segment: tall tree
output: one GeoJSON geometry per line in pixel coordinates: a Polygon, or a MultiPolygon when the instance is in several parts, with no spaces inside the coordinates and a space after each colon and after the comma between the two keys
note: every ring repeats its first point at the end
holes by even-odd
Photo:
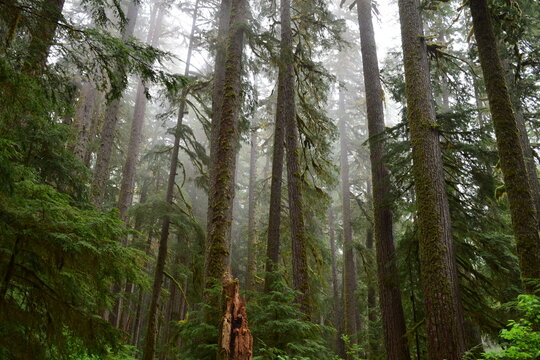
{"type": "Polygon", "coordinates": [[[498,54],[497,45],[489,9],[485,0],[471,0],[470,5],[475,37],[478,50],[496,136],[501,168],[508,197],[514,235],[516,242],[522,279],[525,290],[532,293],[535,286],[526,280],[532,279],[536,280],[540,279],[540,240],[538,232],[538,225],[534,199],[524,154],[527,149],[523,149],[523,144],[505,78],[505,73],[498,54]]]}
{"type": "MultiPolygon", "coordinates": [[[[158,320],[157,316],[160,296],[164,273],[167,254],[170,220],[169,216],[165,215],[163,219],[160,236],[158,253],[155,270],[151,301],[148,311],[148,322],[143,355],[143,360],[153,360],[158,326],[158,320]]],[[[174,133],[174,143],[171,156],[169,174],[166,193],[165,200],[168,205],[172,205],[174,192],[176,175],[178,167],[178,158],[180,145],[181,127],[186,107],[187,87],[182,92],[179,107],[177,122],[174,133]]],[[[195,35],[197,19],[199,8],[199,0],[196,0],[194,7],[192,19],[192,25],[190,35],[184,75],[189,76],[190,67],[195,35]]]]}
{"type": "MultiPolygon", "coordinates": [[[[231,222],[230,218],[233,202],[234,173],[236,160],[236,152],[238,137],[238,122],[241,93],[240,89],[241,81],[245,13],[246,9],[246,0],[233,0],[231,4],[231,12],[227,36],[225,59],[225,69],[222,92],[223,96],[220,111],[219,131],[217,135],[218,145],[214,154],[215,158],[215,182],[214,187],[209,189],[212,193],[210,206],[212,218],[210,219],[206,259],[205,284],[207,290],[220,286],[221,279],[225,272],[228,261],[229,253],[228,238],[230,234],[231,222]]],[[[206,299],[207,303],[214,308],[219,306],[216,297],[208,293],[206,299]]],[[[207,320],[214,323],[212,317],[208,312],[207,320]]]]}
{"type": "Polygon", "coordinates": [[[463,318],[458,285],[456,261],[451,229],[451,222],[441,157],[441,151],[432,95],[427,54],[426,39],[424,35],[420,11],[421,6],[419,0],[398,0],[399,8],[406,86],[407,114],[412,149],[413,167],[412,171],[415,185],[419,249],[421,272],[421,277],[426,315],[426,330],[428,334],[428,358],[434,360],[446,359],[451,360],[460,359],[465,350],[463,318]]]}
{"type": "Polygon", "coordinates": [[[333,300],[335,321],[334,325],[337,331],[336,342],[336,347],[338,355],[345,358],[345,352],[343,340],[340,338],[343,334],[343,313],[340,298],[340,292],[338,280],[337,267],[336,252],[335,225],[335,218],[333,209],[328,210],[328,220],[329,226],[328,226],[330,249],[331,254],[332,280],[333,300]]]}
{"type": "Polygon", "coordinates": [[[255,211],[256,205],[255,196],[256,192],[257,162],[257,143],[258,139],[257,134],[257,128],[251,129],[250,145],[249,185],[248,183],[248,241],[247,245],[248,257],[247,262],[246,285],[246,290],[253,290],[254,285],[253,280],[254,274],[256,270],[256,264],[255,241],[256,234],[255,211]]]}
{"type": "MultiPolygon", "coordinates": [[[[281,208],[282,186],[284,152],[285,130],[284,126],[285,118],[285,114],[288,110],[285,98],[294,96],[286,86],[285,75],[285,67],[288,61],[292,61],[285,50],[282,37],[281,42],[278,78],[278,87],[274,129],[274,140],[272,154],[272,167],[270,197],[268,229],[266,261],[266,269],[265,288],[266,292],[272,291],[273,274],[277,269],[279,258],[280,242],[281,208]]],[[[282,24],[282,32],[284,31],[282,24]]]]}
{"type": "Polygon", "coordinates": [[[221,111],[221,105],[223,101],[223,89],[225,70],[225,60],[227,45],[227,37],[229,26],[231,7],[231,0],[221,0],[219,13],[218,32],[216,42],[216,48],[213,80],[212,103],[212,113],[210,135],[210,153],[208,169],[208,201],[207,224],[207,234],[210,234],[210,228],[212,216],[212,207],[215,183],[216,181],[215,171],[216,163],[216,154],[218,147],[218,135],[220,127],[221,111]]]}
{"type": "MultiPolygon", "coordinates": [[[[127,224],[128,220],[127,211],[132,202],[135,183],[136,164],[138,159],[147,102],[147,98],[145,92],[145,86],[140,78],[137,84],[137,90],[128,146],[125,163],[122,172],[122,177],[118,205],[120,219],[127,224]]],[[[164,12],[159,3],[155,3],[151,12],[151,18],[150,25],[147,37],[147,43],[149,43],[154,47],[158,44],[164,12]]],[[[123,300],[120,296],[116,305],[113,318],[116,327],[124,327],[124,323],[129,319],[124,308],[123,310],[123,300]]],[[[126,284],[126,292],[130,294],[131,284],[126,284]]],[[[122,238],[122,245],[127,246],[127,237],[122,238]]]]}
{"type": "Polygon", "coordinates": [[[384,131],[383,90],[381,86],[376,45],[371,13],[372,5],[370,0],[357,0],[357,11],[360,30],[362,61],[365,87],[371,170],[371,179],[373,191],[373,227],[375,238],[380,303],[386,352],[389,359],[397,359],[408,360],[410,357],[407,344],[405,319],[402,305],[396,259],[393,231],[393,217],[390,204],[390,181],[388,171],[383,161],[384,153],[384,145],[381,139],[384,131]]]}
{"type": "Polygon", "coordinates": [[[280,59],[282,63],[279,70],[282,75],[282,84],[280,88],[283,93],[283,121],[285,129],[285,142],[287,166],[287,171],[289,206],[289,214],[291,226],[292,264],[293,286],[299,293],[298,299],[302,312],[309,316],[310,311],[307,255],[306,244],[307,240],[304,219],[302,196],[302,181],[298,148],[299,136],[295,105],[295,80],[293,46],[293,34],[291,26],[291,0],[281,0],[281,54],[280,59]]]}
{"type": "Polygon", "coordinates": [[[357,330],[357,305],[355,293],[356,289],[356,270],[352,237],[351,211],[350,202],[350,190],[349,175],[348,150],[347,127],[345,120],[345,115],[344,90],[340,87],[338,104],[340,117],[338,126],[340,135],[340,163],[341,185],[341,191],[343,222],[344,270],[344,325],[346,333],[354,343],[357,330]]]}
{"type": "MultiPolygon", "coordinates": [[[[120,213],[120,217],[123,221],[127,221],[127,211],[132,201],[135,182],[135,178],[136,166],[139,155],[141,142],[142,130],[144,124],[147,99],[145,92],[145,86],[140,78],[137,84],[137,90],[128,146],[126,158],[122,173],[122,179],[118,203],[118,208],[120,213]]],[[[154,47],[158,45],[164,13],[164,11],[159,3],[154,3],[152,11],[149,31],[147,37],[147,43],[154,47]]]]}
{"type": "MultiPolygon", "coordinates": [[[[109,167],[118,119],[118,113],[120,106],[120,94],[108,103],[103,124],[100,135],[101,139],[100,145],[98,150],[91,189],[91,194],[92,201],[96,207],[100,208],[103,204],[107,180],[109,176],[109,167]]],[[[127,23],[122,32],[122,40],[125,41],[133,35],[138,15],[138,10],[139,4],[133,0],[129,5],[127,15],[127,23]]]]}

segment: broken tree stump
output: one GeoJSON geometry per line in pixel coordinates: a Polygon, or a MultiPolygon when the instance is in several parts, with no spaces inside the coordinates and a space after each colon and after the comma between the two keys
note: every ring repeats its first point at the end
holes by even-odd
{"type": "Polygon", "coordinates": [[[239,280],[233,279],[230,273],[226,273],[223,278],[222,282],[223,286],[222,294],[223,308],[223,315],[220,328],[219,349],[218,360],[253,360],[253,339],[250,331],[248,327],[248,322],[246,310],[246,303],[245,299],[240,300],[239,287],[239,280]]]}

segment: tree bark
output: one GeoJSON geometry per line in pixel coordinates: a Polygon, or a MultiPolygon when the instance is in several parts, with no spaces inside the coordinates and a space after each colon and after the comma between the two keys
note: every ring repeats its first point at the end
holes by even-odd
{"type": "MultiPolygon", "coordinates": [[[[148,322],[143,355],[143,360],[153,360],[154,356],[157,331],[157,318],[158,308],[167,254],[170,219],[166,214],[163,219],[160,237],[158,254],[156,266],[150,306],[148,312],[148,322]]],[[[178,166],[178,160],[180,137],[179,129],[182,123],[186,104],[187,91],[185,88],[182,92],[179,108],[177,122],[174,135],[174,143],[172,151],[166,195],[165,202],[172,207],[176,174],[178,166]]],[[[194,41],[199,5],[199,0],[196,0],[193,14],[192,23],[184,76],[189,76],[190,65],[194,41]]]]}
{"type": "Polygon", "coordinates": [[[347,130],[345,119],[345,115],[344,90],[340,88],[338,102],[340,118],[338,124],[340,136],[340,165],[343,224],[344,270],[344,330],[349,337],[352,344],[356,343],[357,324],[356,320],[357,316],[357,305],[355,293],[356,289],[356,268],[354,258],[354,252],[352,238],[350,195],[347,130]]]}
{"type": "MultiPolygon", "coordinates": [[[[241,78],[244,32],[244,19],[246,8],[246,0],[233,0],[231,4],[231,14],[227,39],[227,45],[225,57],[225,69],[223,85],[223,100],[220,109],[221,113],[219,131],[217,135],[218,143],[215,154],[215,187],[209,190],[213,193],[210,204],[212,217],[209,223],[210,232],[208,238],[205,275],[205,288],[209,290],[221,285],[221,279],[225,272],[229,254],[228,239],[230,235],[231,221],[231,213],[234,195],[234,174],[238,136],[238,121],[241,96],[241,78]]],[[[211,292],[207,292],[205,301],[211,309],[219,309],[219,300],[211,292]]],[[[217,319],[213,319],[212,311],[206,313],[206,321],[217,325],[217,319]]]]}
{"type": "Polygon", "coordinates": [[[475,36],[478,50],[496,136],[501,168],[508,197],[522,280],[526,292],[532,293],[535,287],[526,280],[533,279],[540,280],[540,243],[536,210],[522,144],[522,137],[527,134],[520,134],[515,113],[513,109],[504,72],[498,52],[489,9],[485,0],[470,0],[470,6],[475,36]]]}
{"type": "Polygon", "coordinates": [[[302,186],[301,171],[299,165],[299,151],[298,147],[299,137],[295,105],[295,81],[291,19],[291,7],[290,0],[281,0],[281,51],[279,72],[283,73],[282,80],[282,86],[277,89],[283,92],[283,121],[285,128],[285,140],[289,204],[289,212],[291,227],[292,259],[292,272],[294,289],[299,292],[297,299],[302,312],[308,316],[310,315],[308,270],[306,244],[307,240],[304,221],[304,215],[302,197],[302,186]]]}
{"type": "Polygon", "coordinates": [[[420,13],[420,2],[416,0],[398,0],[399,7],[406,85],[407,111],[412,149],[413,165],[413,176],[415,185],[418,220],[418,232],[422,285],[426,315],[426,329],[428,336],[428,360],[460,360],[465,350],[463,315],[458,286],[456,261],[451,231],[451,222],[443,172],[441,152],[432,96],[426,46],[420,13]]]}
{"type": "MultiPolygon", "coordinates": [[[[281,206],[284,151],[285,132],[284,125],[284,114],[286,110],[284,100],[286,92],[284,89],[284,73],[279,70],[278,77],[278,87],[276,111],[274,130],[274,139],[272,161],[270,199],[268,229],[266,261],[265,290],[266,294],[271,291],[275,280],[275,272],[278,268],[280,247],[281,206]]],[[[281,55],[280,66],[285,63],[286,59],[283,52],[281,55]]]]}
{"type": "Polygon", "coordinates": [[[393,232],[393,216],[390,204],[390,182],[389,173],[383,160],[384,156],[384,145],[381,138],[384,132],[383,90],[381,85],[374,31],[372,23],[372,5],[370,0],[357,0],[357,11],[360,30],[362,59],[366,99],[371,169],[371,177],[373,192],[373,227],[375,238],[380,304],[385,346],[388,359],[405,360],[410,359],[407,341],[405,319],[402,304],[397,266],[393,232]]]}
{"type": "Polygon", "coordinates": [[[231,0],[221,0],[219,15],[218,34],[217,39],[213,82],[212,105],[212,112],[210,136],[210,151],[208,171],[208,200],[207,223],[207,234],[210,234],[210,226],[213,218],[211,205],[213,202],[213,198],[216,179],[215,173],[216,171],[216,155],[218,148],[218,136],[220,127],[221,111],[221,107],[223,100],[223,96],[225,69],[225,60],[227,45],[227,35],[229,30],[229,26],[231,7],[231,0]]]}
{"type": "Polygon", "coordinates": [[[248,197],[248,242],[247,246],[248,256],[247,262],[246,285],[246,290],[254,290],[254,274],[256,270],[255,236],[256,238],[255,218],[256,202],[255,202],[257,167],[257,143],[258,139],[257,134],[257,129],[252,129],[251,132],[250,166],[249,174],[248,197]]]}
{"type": "MultiPolygon", "coordinates": [[[[101,131],[101,142],[98,150],[90,196],[93,203],[97,208],[101,208],[103,204],[106,186],[106,182],[109,177],[109,167],[115,135],[116,127],[118,119],[117,117],[120,106],[120,98],[114,98],[107,106],[104,122],[101,131]]],[[[132,1],[129,6],[127,16],[128,22],[123,31],[122,38],[124,41],[133,35],[136,21],[138,16],[138,2],[132,1]]]]}

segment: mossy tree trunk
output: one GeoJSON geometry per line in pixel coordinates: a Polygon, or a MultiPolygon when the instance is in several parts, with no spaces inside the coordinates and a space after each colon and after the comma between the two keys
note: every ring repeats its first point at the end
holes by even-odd
{"type": "Polygon", "coordinates": [[[223,101],[223,89],[225,70],[225,58],[230,17],[231,5],[231,0],[222,0],[220,6],[219,15],[218,32],[216,42],[216,48],[213,80],[212,101],[212,111],[210,135],[210,152],[208,170],[208,198],[207,221],[207,234],[210,234],[210,228],[212,216],[213,190],[215,187],[216,178],[215,174],[216,160],[216,154],[218,146],[218,135],[220,127],[221,109],[221,105],[223,101]]]}
{"type": "Polygon", "coordinates": [[[471,0],[470,5],[475,37],[477,45],[494,127],[502,172],[509,202],[514,234],[516,241],[522,280],[526,292],[533,292],[534,286],[528,283],[528,279],[540,280],[540,240],[538,232],[538,224],[533,193],[529,179],[524,153],[522,137],[527,135],[520,133],[505,78],[505,74],[499,56],[491,18],[486,0],[471,0]]]}
{"type": "MultiPolygon", "coordinates": [[[[245,14],[246,8],[246,0],[233,0],[231,4],[230,20],[229,24],[225,57],[225,70],[223,84],[223,98],[220,110],[221,114],[217,136],[218,145],[215,154],[215,187],[208,189],[213,192],[210,205],[212,217],[208,225],[209,229],[205,269],[205,290],[210,290],[221,286],[221,278],[225,273],[229,255],[229,241],[231,222],[231,212],[233,204],[234,171],[235,167],[238,136],[238,126],[239,109],[241,102],[241,80],[245,14]]],[[[212,292],[208,291],[205,298],[206,303],[212,309],[219,309],[219,299],[212,292]]],[[[218,321],[213,317],[213,311],[209,311],[206,315],[207,322],[217,325],[218,321]]]]}
{"type": "Polygon", "coordinates": [[[371,177],[373,192],[373,227],[375,238],[379,292],[382,323],[386,352],[389,359],[404,360],[410,359],[407,341],[405,319],[402,305],[396,259],[393,231],[393,217],[390,201],[390,184],[389,173],[383,161],[384,153],[384,144],[381,138],[384,131],[383,90],[381,86],[374,30],[372,23],[372,6],[370,0],[357,0],[357,11],[360,30],[362,58],[366,100],[371,169],[371,177]]]}
{"type": "MultiPolygon", "coordinates": [[[[169,217],[166,214],[163,219],[160,236],[157,260],[154,272],[154,277],[151,300],[148,312],[148,321],[144,347],[142,360],[153,360],[158,329],[158,307],[160,302],[161,286],[163,282],[165,265],[167,256],[168,242],[170,223],[169,217]]],[[[174,142],[171,157],[165,202],[172,207],[176,175],[178,167],[178,161],[180,138],[180,127],[182,123],[186,107],[187,90],[183,90],[181,96],[176,126],[174,136],[174,142]]],[[[190,35],[184,76],[189,76],[191,59],[194,42],[199,5],[199,0],[197,0],[194,7],[191,31],[190,35]]]]}
{"type": "Polygon", "coordinates": [[[426,46],[420,13],[420,2],[416,0],[398,0],[399,7],[406,85],[407,113],[412,148],[413,166],[412,172],[415,184],[421,276],[426,316],[426,326],[428,349],[428,360],[460,360],[465,350],[463,315],[458,286],[456,261],[451,229],[451,222],[443,172],[442,159],[431,88],[426,46]]]}

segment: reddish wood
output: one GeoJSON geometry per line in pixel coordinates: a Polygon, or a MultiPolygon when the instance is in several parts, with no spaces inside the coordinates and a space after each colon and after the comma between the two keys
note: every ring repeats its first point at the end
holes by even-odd
{"type": "Polygon", "coordinates": [[[223,297],[224,301],[223,316],[221,323],[218,359],[239,360],[249,360],[253,359],[253,338],[248,327],[248,320],[246,310],[246,303],[245,299],[240,300],[239,289],[239,280],[233,279],[230,273],[225,273],[223,280],[223,297]]]}

